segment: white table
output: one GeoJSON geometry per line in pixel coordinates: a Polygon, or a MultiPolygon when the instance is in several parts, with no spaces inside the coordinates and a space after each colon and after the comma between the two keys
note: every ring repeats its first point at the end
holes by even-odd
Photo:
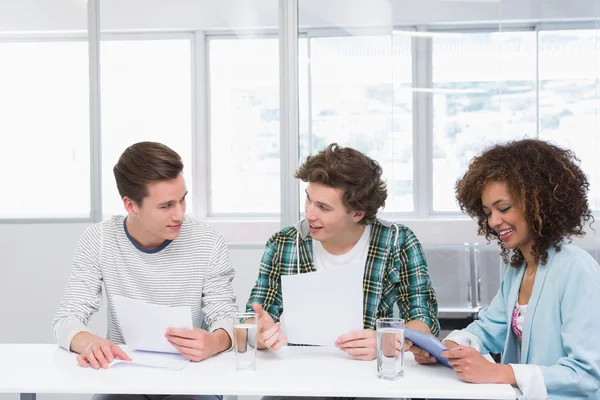
{"type": "Polygon", "coordinates": [[[77,367],[75,355],[48,344],[0,344],[0,393],[21,393],[21,399],[34,400],[36,393],[62,393],[183,394],[260,395],[320,396],[437,398],[484,399],[516,399],[516,392],[510,385],[470,384],[460,381],[451,370],[440,365],[422,366],[417,364],[410,353],[405,354],[405,377],[393,382],[377,379],[376,362],[356,361],[334,348],[287,347],[276,353],[259,351],[257,361],[257,372],[235,372],[235,354],[228,352],[199,363],[190,363],[181,371],[170,371],[130,366],[115,366],[107,370],[98,370],[77,367]]]}

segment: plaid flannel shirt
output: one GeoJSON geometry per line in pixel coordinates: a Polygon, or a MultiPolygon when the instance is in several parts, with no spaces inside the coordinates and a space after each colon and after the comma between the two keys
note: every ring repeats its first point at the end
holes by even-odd
{"type": "MultiPolygon", "coordinates": [[[[439,322],[437,316],[437,303],[435,293],[427,269],[427,264],[423,250],[418,240],[412,231],[404,225],[378,220],[373,223],[363,281],[363,324],[365,329],[375,329],[375,320],[392,316],[394,303],[398,304],[400,316],[407,321],[420,320],[427,324],[434,335],[439,336],[439,322]]],[[[285,228],[271,237],[268,241],[262,258],[258,277],[247,304],[247,310],[251,311],[252,303],[259,303],[271,316],[277,322],[283,311],[281,283],[281,276],[297,274],[299,266],[300,273],[315,272],[312,250],[312,238],[307,230],[307,221],[301,221],[297,225],[285,228]]]]}

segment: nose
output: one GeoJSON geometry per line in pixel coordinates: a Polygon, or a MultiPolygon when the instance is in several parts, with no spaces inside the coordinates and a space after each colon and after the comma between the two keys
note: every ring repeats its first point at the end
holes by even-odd
{"type": "Polygon", "coordinates": [[[495,212],[491,212],[491,214],[488,218],[488,224],[491,228],[496,229],[500,227],[502,223],[502,218],[495,212]]]}
{"type": "Polygon", "coordinates": [[[172,220],[176,222],[182,222],[185,217],[185,205],[180,203],[174,207],[174,213],[172,216],[172,220]]]}
{"type": "Polygon", "coordinates": [[[312,206],[307,202],[307,203],[305,206],[305,218],[310,221],[314,220],[315,218],[313,210],[314,212],[314,210],[312,206]]]}

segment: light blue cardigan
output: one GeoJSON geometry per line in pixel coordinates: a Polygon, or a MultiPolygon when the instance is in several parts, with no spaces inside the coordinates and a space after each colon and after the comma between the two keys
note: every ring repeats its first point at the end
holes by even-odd
{"type": "Polygon", "coordinates": [[[510,323],[525,268],[514,268],[507,265],[499,291],[488,307],[480,311],[478,319],[465,329],[479,338],[483,345],[482,353],[502,353],[502,364],[534,364],[540,367],[548,394],[550,399],[600,399],[600,266],[587,252],[574,245],[563,243],[559,252],[549,248],[547,265],[538,267],[531,297],[525,314],[521,358],[517,359],[519,343],[511,328],[510,323]]]}

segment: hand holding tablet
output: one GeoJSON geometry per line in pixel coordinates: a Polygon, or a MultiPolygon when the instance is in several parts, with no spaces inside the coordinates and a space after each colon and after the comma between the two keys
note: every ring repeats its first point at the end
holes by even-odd
{"type": "Polygon", "coordinates": [[[404,338],[412,342],[416,346],[422,349],[427,352],[437,360],[441,364],[449,368],[453,368],[448,362],[447,358],[441,356],[441,352],[449,349],[434,336],[430,334],[426,334],[409,328],[404,328],[404,338]]]}

